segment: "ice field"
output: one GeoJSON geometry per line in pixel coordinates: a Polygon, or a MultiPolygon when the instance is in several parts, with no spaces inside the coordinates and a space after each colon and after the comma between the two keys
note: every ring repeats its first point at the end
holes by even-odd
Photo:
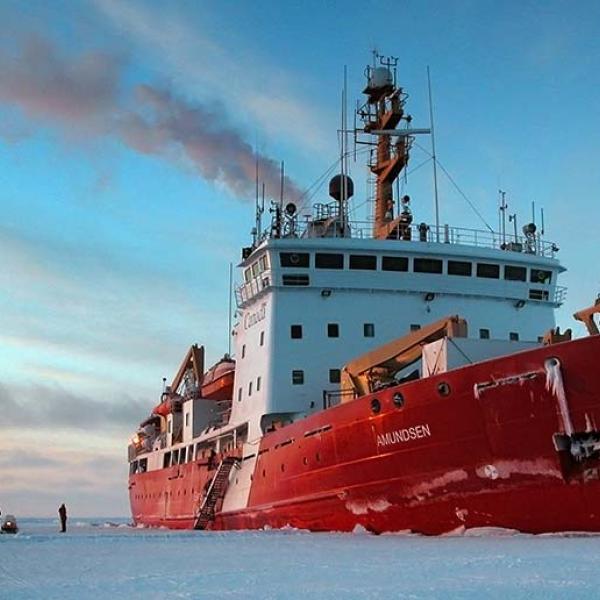
{"type": "Polygon", "coordinates": [[[317,534],[298,531],[222,532],[180,532],[129,528],[124,520],[72,520],[67,534],[58,534],[56,520],[20,520],[20,534],[0,536],[0,598],[21,599],[143,598],[148,599],[182,598],[323,599],[355,598],[374,599],[413,598],[594,598],[600,594],[600,536],[575,534],[532,536],[503,531],[471,531],[438,538],[407,535],[317,534]]]}

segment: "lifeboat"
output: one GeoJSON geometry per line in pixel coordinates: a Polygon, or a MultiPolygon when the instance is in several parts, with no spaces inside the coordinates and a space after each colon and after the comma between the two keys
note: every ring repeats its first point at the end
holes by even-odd
{"type": "Polygon", "coordinates": [[[235,367],[235,360],[231,359],[227,354],[226,356],[213,366],[204,374],[201,387],[201,397],[214,400],[229,400],[232,398],[233,390],[235,367]]]}
{"type": "Polygon", "coordinates": [[[171,399],[167,397],[166,399],[152,409],[152,415],[155,415],[165,417],[172,412],[172,404],[171,399]]]}

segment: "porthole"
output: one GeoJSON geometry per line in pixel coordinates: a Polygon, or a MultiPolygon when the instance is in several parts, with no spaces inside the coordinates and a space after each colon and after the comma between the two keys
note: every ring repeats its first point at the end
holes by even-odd
{"type": "Polygon", "coordinates": [[[445,382],[442,382],[438,384],[438,391],[441,396],[447,396],[450,394],[451,390],[449,384],[445,382]]]}
{"type": "Polygon", "coordinates": [[[381,405],[380,401],[376,398],[373,398],[371,402],[371,409],[374,414],[378,414],[379,413],[381,409],[381,405]]]}
{"type": "Polygon", "coordinates": [[[393,401],[394,405],[398,408],[402,408],[404,404],[404,398],[402,394],[398,392],[393,395],[393,401]]]}

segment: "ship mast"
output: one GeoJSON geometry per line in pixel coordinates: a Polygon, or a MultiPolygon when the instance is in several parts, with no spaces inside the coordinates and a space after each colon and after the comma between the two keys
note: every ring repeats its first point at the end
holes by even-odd
{"type": "Polygon", "coordinates": [[[358,142],[376,145],[375,158],[371,160],[370,169],[376,178],[376,189],[373,220],[373,237],[377,239],[410,239],[412,218],[408,196],[403,197],[401,203],[402,207],[398,214],[394,217],[393,185],[408,161],[412,135],[419,133],[429,133],[430,129],[395,129],[403,119],[409,125],[413,117],[404,113],[404,107],[407,96],[403,92],[402,88],[396,86],[396,68],[398,59],[394,57],[384,57],[375,52],[373,65],[366,68],[367,85],[363,92],[367,97],[367,101],[357,112],[364,125],[361,132],[377,136],[376,143],[357,140],[358,142]]]}

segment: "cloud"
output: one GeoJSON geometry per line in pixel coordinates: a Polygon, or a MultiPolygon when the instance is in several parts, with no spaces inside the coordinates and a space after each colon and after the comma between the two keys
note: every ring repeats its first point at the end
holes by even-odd
{"type": "Polygon", "coordinates": [[[0,410],[4,428],[56,429],[74,429],[78,430],[101,429],[120,429],[131,430],[150,412],[151,404],[146,400],[135,399],[125,394],[110,402],[98,400],[87,396],[76,394],[59,386],[50,386],[35,384],[9,387],[0,382],[0,410]]]}
{"type": "MultiPolygon", "coordinates": [[[[227,122],[225,110],[214,103],[202,103],[185,100],[170,88],[147,84],[125,86],[124,59],[120,56],[99,52],[88,52],[76,57],[64,57],[49,40],[36,36],[19,39],[18,50],[0,56],[0,103],[12,109],[18,109],[24,116],[59,128],[66,137],[113,136],[136,152],[159,156],[177,164],[191,165],[204,179],[223,184],[239,199],[254,198],[256,164],[258,160],[261,181],[265,183],[267,196],[278,199],[280,190],[279,164],[267,156],[255,153],[238,128],[227,122]]],[[[301,190],[286,177],[286,197],[297,200],[301,190]]],[[[110,181],[104,180],[99,184],[107,185],[110,181]]]]}
{"type": "MultiPolygon", "coordinates": [[[[0,456],[0,468],[13,467],[18,464],[19,470],[27,470],[54,467],[62,465],[61,461],[48,455],[47,453],[23,448],[16,449],[14,448],[3,452],[0,456]]],[[[0,386],[0,406],[3,398],[3,391],[0,386]]]]}
{"type": "Polygon", "coordinates": [[[127,462],[123,450],[108,452],[92,447],[82,447],[76,452],[58,444],[46,445],[41,449],[31,449],[40,441],[23,435],[20,442],[14,443],[3,449],[0,459],[0,468],[2,472],[2,485],[0,489],[0,507],[3,512],[15,512],[18,520],[25,516],[56,516],[57,505],[66,502],[70,516],[128,515],[129,511],[127,504],[127,462]]]}
{"type": "Polygon", "coordinates": [[[71,244],[64,240],[45,239],[38,235],[29,236],[0,225],[0,255],[4,260],[0,275],[0,338],[3,344],[36,351],[36,362],[39,369],[40,354],[50,356],[94,357],[94,374],[99,377],[108,360],[113,377],[120,363],[137,372],[130,376],[135,380],[145,373],[144,367],[162,368],[169,355],[176,357],[181,350],[182,339],[190,343],[189,322],[214,320],[214,315],[201,309],[196,302],[189,285],[177,280],[177,274],[165,273],[153,262],[149,267],[132,260],[125,262],[118,255],[118,248],[99,250],[79,242],[71,244]],[[152,303],[140,302],[152,289],[152,303]],[[165,285],[155,286],[157,280],[165,285]]]}

